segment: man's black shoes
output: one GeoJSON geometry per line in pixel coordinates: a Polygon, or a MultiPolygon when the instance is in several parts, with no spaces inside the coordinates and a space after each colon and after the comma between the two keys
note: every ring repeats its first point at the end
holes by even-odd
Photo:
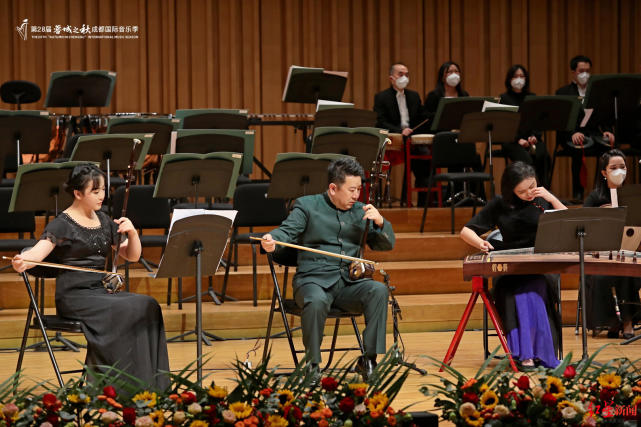
{"type": "Polygon", "coordinates": [[[376,359],[365,356],[359,356],[355,369],[357,373],[359,373],[363,378],[366,382],[370,378],[376,366],[376,359]]]}

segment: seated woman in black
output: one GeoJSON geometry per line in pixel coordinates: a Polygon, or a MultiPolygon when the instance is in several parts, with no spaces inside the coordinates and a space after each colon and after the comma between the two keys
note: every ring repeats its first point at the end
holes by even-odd
{"type": "MultiPolygon", "coordinates": [[[[641,278],[593,275],[586,277],[586,303],[587,327],[593,331],[593,336],[597,336],[602,329],[608,328],[608,338],[618,338],[621,330],[625,339],[634,337],[633,322],[641,320],[641,302],[639,296],[639,290],[641,286],[641,278]],[[616,315],[615,302],[612,293],[613,287],[616,293],[621,319],[616,315]]],[[[600,156],[601,176],[596,180],[595,188],[584,202],[584,207],[611,207],[611,190],[622,186],[627,172],[624,153],[617,149],[613,149],[600,156]]]]}
{"type": "Polygon", "coordinates": [[[470,95],[463,89],[461,83],[461,68],[456,62],[448,61],[441,65],[438,72],[435,89],[428,93],[424,102],[424,108],[428,117],[433,118],[435,114],[441,98],[466,97],[470,95]]]}
{"type": "MultiPolygon", "coordinates": [[[[551,277],[532,275],[505,275],[494,281],[492,291],[496,306],[504,327],[508,344],[513,356],[520,360],[522,367],[533,367],[536,361],[547,367],[554,367],[559,364],[555,350],[558,346],[558,326],[560,322],[554,308],[556,291],[551,277]]],[[[567,209],[558,199],[543,187],[537,186],[534,169],[528,164],[521,162],[514,162],[507,166],[501,180],[501,195],[489,201],[482,211],[472,218],[461,231],[461,238],[467,243],[485,252],[493,250],[499,243],[487,241],[478,236],[498,227],[502,235],[502,249],[526,248],[534,246],[539,217],[546,209],[567,209]]]]}
{"type": "MultiPolygon", "coordinates": [[[[86,363],[96,369],[99,365],[116,366],[154,388],[165,389],[169,384],[168,376],[159,373],[169,370],[168,357],[162,313],[156,300],[148,296],[125,292],[109,293],[102,283],[103,274],[66,270],[60,270],[56,282],[55,300],[57,313],[63,317],[80,321],[87,341],[86,363]]],[[[41,238],[33,248],[15,256],[12,263],[15,271],[22,272],[33,266],[22,260],[42,261],[50,254],[55,261],[65,264],[103,270],[105,266],[105,259],[115,245],[118,233],[126,234],[118,254],[129,261],[137,261],[141,253],[141,243],[134,227],[130,220],[124,217],[112,220],[100,210],[105,194],[105,174],[93,164],[78,165],[73,169],[65,186],[66,191],[73,196],[73,203],[46,226],[41,238]]]]}
{"type": "MultiPolygon", "coordinates": [[[[543,143],[541,133],[530,130],[519,130],[515,141],[511,143],[506,143],[502,144],[502,149],[505,155],[513,161],[521,161],[534,166],[537,174],[538,181],[542,186],[547,187],[549,183],[547,182],[549,173],[550,161],[545,142],[543,143]]],[[[505,80],[505,86],[507,91],[500,96],[500,103],[510,105],[521,106],[526,96],[535,94],[529,91],[530,84],[529,75],[524,66],[518,64],[512,66],[508,71],[505,80]]]]}

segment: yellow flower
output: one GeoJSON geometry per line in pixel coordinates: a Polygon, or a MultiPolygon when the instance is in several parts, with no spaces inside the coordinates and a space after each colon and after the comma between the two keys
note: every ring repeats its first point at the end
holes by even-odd
{"type": "Polygon", "coordinates": [[[621,377],[617,375],[609,373],[604,373],[599,376],[598,381],[602,387],[613,388],[619,388],[621,384],[621,377]]]}
{"type": "Polygon", "coordinates": [[[157,394],[154,392],[144,391],[144,392],[136,394],[132,399],[134,402],[139,401],[145,402],[146,406],[151,408],[155,406],[157,402],[157,394]]]}
{"type": "Polygon", "coordinates": [[[229,405],[229,409],[233,412],[237,419],[242,419],[246,418],[251,414],[252,410],[251,406],[244,402],[234,402],[229,405]]]}
{"type": "Polygon", "coordinates": [[[498,397],[494,391],[490,389],[488,389],[481,395],[480,402],[481,406],[485,409],[493,409],[498,403],[498,397]]]}
{"type": "Polygon", "coordinates": [[[557,405],[558,410],[561,411],[565,408],[568,407],[574,408],[575,410],[577,409],[575,405],[571,402],[567,400],[561,400],[563,401],[559,401],[559,402],[557,405]]]}
{"type": "Polygon", "coordinates": [[[198,420],[194,420],[188,425],[191,427],[209,427],[209,423],[205,421],[198,420]]]}
{"type": "Polygon", "coordinates": [[[641,396],[636,396],[631,403],[630,407],[634,407],[640,404],[641,404],[641,396]]]}
{"type": "Polygon", "coordinates": [[[308,400],[306,403],[305,407],[310,409],[308,410],[311,412],[319,411],[325,407],[325,405],[323,401],[318,401],[308,400]]]}
{"type": "Polygon", "coordinates": [[[159,410],[157,410],[149,414],[149,416],[152,420],[154,422],[154,426],[157,427],[162,427],[164,424],[164,415],[163,411],[159,410]]]}
{"type": "Polygon", "coordinates": [[[546,392],[551,393],[557,399],[558,399],[564,396],[565,387],[564,387],[560,378],[549,376],[546,381],[546,392]]]}
{"type": "Polygon", "coordinates": [[[281,408],[285,405],[290,402],[294,399],[294,396],[292,392],[288,389],[282,389],[277,391],[274,393],[278,396],[279,404],[281,408]]]}
{"type": "Polygon", "coordinates": [[[213,384],[209,387],[208,391],[208,395],[214,398],[218,399],[222,399],[226,397],[228,393],[226,388],[224,387],[217,386],[213,384]]]}
{"type": "Polygon", "coordinates": [[[369,386],[368,385],[367,383],[349,383],[347,387],[351,390],[362,388],[366,388],[365,389],[369,386]]]}
{"type": "Polygon", "coordinates": [[[389,402],[389,400],[385,393],[380,392],[377,393],[369,399],[369,403],[367,405],[370,411],[378,411],[383,412],[387,406],[389,402]]]}
{"type": "Polygon", "coordinates": [[[270,415],[267,420],[267,425],[271,427],[284,427],[288,426],[288,421],[279,415],[270,415]]]}
{"type": "Polygon", "coordinates": [[[479,390],[480,390],[481,394],[482,393],[489,389],[489,386],[485,383],[481,385],[479,390]]]}
{"type": "Polygon", "coordinates": [[[481,426],[483,425],[485,421],[483,417],[482,418],[480,412],[476,411],[475,412],[467,417],[464,418],[467,424],[471,426],[481,426]]]}

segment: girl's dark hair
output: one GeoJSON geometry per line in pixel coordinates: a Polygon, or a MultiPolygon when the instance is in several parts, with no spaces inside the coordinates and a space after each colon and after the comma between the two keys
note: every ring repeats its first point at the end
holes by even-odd
{"type": "Polygon", "coordinates": [[[513,207],[518,197],[514,192],[515,187],[524,180],[530,178],[536,178],[536,173],[533,167],[530,165],[521,161],[517,161],[510,164],[505,168],[501,181],[501,192],[503,200],[507,205],[513,207]]]}
{"type": "Polygon", "coordinates": [[[74,195],[74,189],[83,192],[91,184],[91,190],[98,189],[101,183],[100,178],[101,176],[104,184],[106,181],[106,174],[96,166],[93,164],[85,164],[77,165],[71,172],[67,181],[64,185],[64,190],[73,197],[74,195]]]}
{"type": "MultiPolygon", "coordinates": [[[[599,160],[599,166],[601,171],[605,171],[612,157],[622,157],[625,162],[626,156],[622,151],[618,149],[612,149],[602,154],[599,160]]],[[[596,179],[595,186],[595,190],[598,194],[600,198],[606,200],[610,200],[610,193],[608,185],[606,179],[602,179],[602,175],[596,179]]]]}
{"type": "MultiPolygon", "coordinates": [[[[455,65],[459,71],[459,74],[462,74],[460,65],[452,61],[447,61],[441,65],[438,72],[435,91],[440,97],[445,96],[445,87],[443,82],[443,78],[451,65],[455,65]]],[[[456,90],[459,96],[464,96],[464,91],[462,87],[460,81],[456,88],[456,90]]]]}
{"type": "Polygon", "coordinates": [[[519,64],[514,64],[516,65],[511,66],[506,75],[505,82],[505,86],[508,91],[514,91],[511,85],[511,81],[515,74],[520,68],[523,72],[525,77],[525,85],[522,90],[522,93],[529,94],[529,86],[530,82],[528,70],[524,66],[519,64]]]}

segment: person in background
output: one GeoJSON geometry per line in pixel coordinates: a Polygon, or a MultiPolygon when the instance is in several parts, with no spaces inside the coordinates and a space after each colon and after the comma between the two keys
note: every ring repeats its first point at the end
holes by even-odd
{"type": "Polygon", "coordinates": [[[452,61],[447,61],[441,65],[439,69],[435,88],[427,94],[424,102],[424,106],[427,116],[431,118],[435,115],[437,108],[441,98],[464,97],[470,96],[463,88],[461,82],[462,78],[461,67],[456,63],[452,61]]]}

